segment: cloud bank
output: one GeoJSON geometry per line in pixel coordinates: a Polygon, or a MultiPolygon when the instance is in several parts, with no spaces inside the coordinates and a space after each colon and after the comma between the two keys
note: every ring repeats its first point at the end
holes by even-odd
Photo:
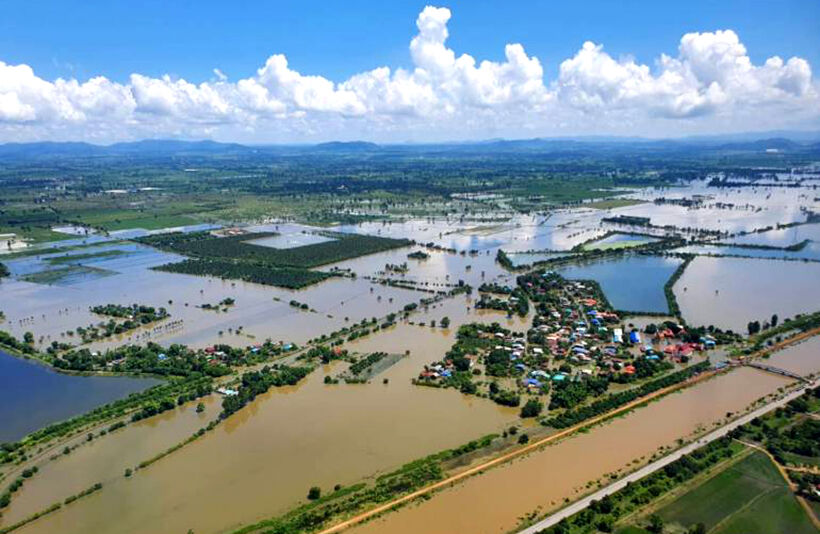
{"type": "Polygon", "coordinates": [[[587,40],[574,55],[557,65],[557,75],[550,81],[539,59],[528,54],[522,44],[506,44],[503,62],[479,61],[466,53],[459,55],[447,45],[450,9],[428,6],[419,14],[409,47],[412,69],[378,67],[337,83],[318,75],[303,74],[291,66],[284,54],[272,54],[252,77],[231,81],[216,67],[213,79],[199,84],[166,76],[154,78],[134,73],[124,85],[100,76],[86,80],[43,80],[27,65],[10,65],[0,61],[0,141],[67,139],[103,142],[148,137],[211,137],[223,140],[270,142],[317,141],[332,139],[364,139],[382,141],[469,139],[498,136],[515,137],[592,134],[671,136],[679,134],[815,126],[820,118],[820,88],[806,59],[770,57],[762,65],[754,65],[738,35],[732,30],[684,34],[674,57],[662,54],[651,67],[631,58],[612,58],[602,45],[587,40]]]}

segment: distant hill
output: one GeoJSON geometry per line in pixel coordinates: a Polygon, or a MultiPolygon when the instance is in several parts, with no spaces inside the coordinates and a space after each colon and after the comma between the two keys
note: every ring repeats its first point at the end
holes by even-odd
{"type": "Polygon", "coordinates": [[[720,145],[718,148],[725,150],[758,151],[762,151],[770,149],[785,151],[799,150],[804,149],[806,145],[784,138],[771,138],[747,142],[739,142],[720,145]]]}
{"type": "Polygon", "coordinates": [[[377,144],[370,142],[361,141],[343,142],[336,141],[334,142],[321,143],[307,148],[323,152],[366,152],[379,150],[380,146],[377,144]]]}
{"type": "Polygon", "coordinates": [[[207,153],[240,152],[255,150],[246,146],[234,143],[222,143],[210,140],[193,141],[171,140],[141,140],[141,141],[117,143],[104,147],[105,152],[122,154],[127,153],[133,154],[148,153],[161,153],[165,154],[174,153],[207,153]]]}
{"type": "Polygon", "coordinates": [[[778,132],[784,135],[753,138],[748,134],[706,136],[671,139],[649,139],[634,137],[608,137],[604,136],[520,139],[516,140],[496,139],[483,141],[415,144],[379,144],[363,141],[342,142],[338,141],[309,145],[260,145],[254,146],[205,140],[152,139],[130,142],[121,142],[105,146],[81,142],[51,142],[9,143],[0,145],[0,159],[9,161],[42,158],[192,158],[257,156],[269,158],[311,155],[362,155],[427,154],[441,157],[449,154],[469,157],[493,154],[526,154],[534,156],[543,154],[558,158],[590,154],[689,154],[699,152],[763,152],[771,148],[784,153],[794,152],[816,154],[820,151],[820,132],[794,132],[794,138],[787,136],[788,132],[778,132]]]}

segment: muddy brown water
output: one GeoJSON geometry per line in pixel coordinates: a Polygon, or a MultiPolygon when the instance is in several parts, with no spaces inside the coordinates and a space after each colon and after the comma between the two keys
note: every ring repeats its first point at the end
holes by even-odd
{"type": "Polygon", "coordinates": [[[373,533],[405,534],[502,533],[514,529],[519,523],[519,518],[538,510],[542,513],[560,506],[565,498],[575,498],[588,491],[586,484],[622,468],[639,458],[647,458],[663,446],[674,446],[677,439],[683,438],[724,418],[727,412],[740,410],[759,398],[773,392],[790,381],[751,369],[740,369],[671,395],[586,433],[582,433],[469,479],[441,492],[428,501],[407,507],[349,531],[356,534],[373,533]]]}

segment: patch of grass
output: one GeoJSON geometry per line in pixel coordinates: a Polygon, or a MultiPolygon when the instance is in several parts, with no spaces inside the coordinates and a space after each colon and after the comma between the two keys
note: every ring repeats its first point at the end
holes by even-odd
{"type": "Polygon", "coordinates": [[[652,239],[646,239],[644,240],[629,240],[606,243],[591,243],[583,247],[584,251],[593,250],[611,250],[631,248],[645,245],[649,243],[656,241],[652,239]]]}
{"type": "Polygon", "coordinates": [[[72,276],[85,275],[92,275],[96,277],[106,276],[115,273],[104,269],[82,266],[71,265],[66,267],[41,271],[25,275],[21,279],[26,282],[50,285],[58,284],[66,281],[66,279],[72,276]]]}
{"type": "Polygon", "coordinates": [[[636,205],[645,203],[644,201],[633,199],[628,199],[615,198],[611,199],[601,200],[584,204],[583,206],[586,207],[603,210],[625,207],[636,205]]]}
{"type": "Polygon", "coordinates": [[[113,231],[139,228],[147,230],[152,230],[184,226],[196,224],[198,221],[188,216],[176,215],[156,215],[124,219],[116,218],[98,224],[108,231],[113,231]]]}
{"type": "Polygon", "coordinates": [[[106,251],[93,252],[82,254],[69,255],[54,257],[47,260],[50,264],[80,263],[85,260],[113,257],[130,254],[128,252],[121,250],[104,250],[106,251]]]}
{"type": "MultiPolygon", "coordinates": [[[[57,241],[76,238],[76,236],[53,231],[50,227],[21,227],[11,226],[9,227],[0,227],[0,234],[12,233],[16,235],[18,240],[24,240],[30,243],[36,243],[57,241]]],[[[5,245],[5,240],[0,240],[0,244],[5,245]]]]}

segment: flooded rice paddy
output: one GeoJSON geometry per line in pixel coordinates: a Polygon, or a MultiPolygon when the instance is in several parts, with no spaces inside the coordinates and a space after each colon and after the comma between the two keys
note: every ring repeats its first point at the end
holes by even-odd
{"type": "Polygon", "coordinates": [[[691,324],[710,325],[746,334],[748,321],[767,321],[775,312],[781,321],[796,314],[817,311],[820,300],[820,266],[816,263],[738,258],[697,257],[689,265],[675,285],[674,290],[683,315],[691,324]]]}

